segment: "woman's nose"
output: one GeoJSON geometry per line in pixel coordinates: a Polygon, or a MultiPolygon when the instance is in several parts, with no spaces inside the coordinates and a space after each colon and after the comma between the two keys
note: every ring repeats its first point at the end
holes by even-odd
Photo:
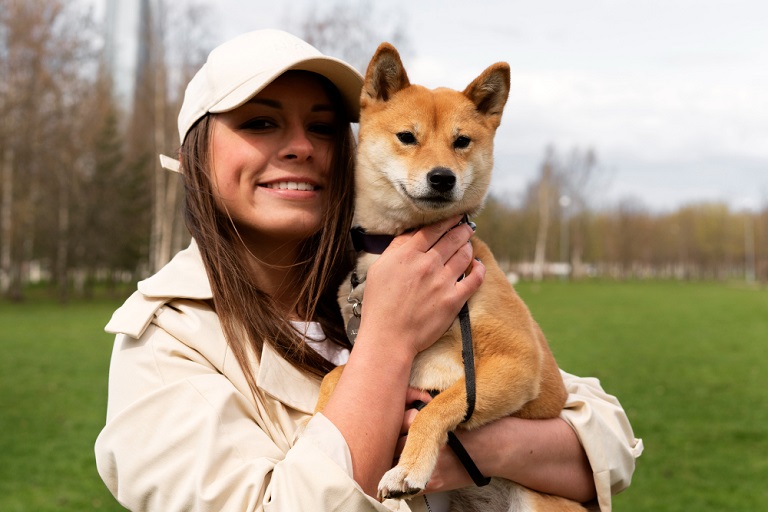
{"type": "Polygon", "coordinates": [[[306,160],[312,157],[314,148],[312,143],[309,139],[306,130],[301,126],[289,131],[285,146],[282,151],[283,157],[289,159],[306,160]]]}

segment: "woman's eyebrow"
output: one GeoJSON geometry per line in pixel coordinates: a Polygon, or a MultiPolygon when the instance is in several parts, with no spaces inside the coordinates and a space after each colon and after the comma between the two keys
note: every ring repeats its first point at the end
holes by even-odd
{"type": "MultiPolygon", "coordinates": [[[[264,105],[272,108],[279,109],[283,109],[283,104],[278,100],[263,98],[254,97],[247,102],[250,103],[264,105]]],[[[314,112],[335,112],[335,107],[331,104],[320,103],[312,106],[311,111],[314,112]]]]}
{"type": "Polygon", "coordinates": [[[271,107],[277,109],[282,109],[282,104],[280,101],[271,99],[255,97],[248,101],[248,103],[260,104],[271,107]]]}
{"type": "Polygon", "coordinates": [[[324,112],[328,111],[333,112],[336,110],[333,105],[329,104],[317,104],[312,106],[312,112],[324,112]]]}

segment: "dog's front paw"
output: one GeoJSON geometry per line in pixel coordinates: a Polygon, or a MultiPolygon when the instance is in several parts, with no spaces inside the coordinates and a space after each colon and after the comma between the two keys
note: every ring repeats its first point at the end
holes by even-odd
{"type": "Polygon", "coordinates": [[[429,479],[429,475],[418,475],[418,472],[410,471],[410,472],[403,467],[398,465],[384,474],[379,484],[378,491],[378,496],[379,500],[390,499],[409,498],[421,492],[426,486],[429,479]]]}

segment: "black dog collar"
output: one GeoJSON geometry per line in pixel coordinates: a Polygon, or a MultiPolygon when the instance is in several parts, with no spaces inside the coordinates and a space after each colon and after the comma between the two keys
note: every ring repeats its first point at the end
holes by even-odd
{"type": "MultiPolygon", "coordinates": [[[[352,228],[350,232],[353,245],[356,252],[366,252],[370,254],[375,254],[379,255],[383,253],[392,241],[395,235],[367,233],[362,227],[357,226],[352,228]]],[[[466,213],[458,225],[469,223],[475,230],[475,224],[469,220],[466,213]]]]}
{"type": "Polygon", "coordinates": [[[367,233],[362,227],[353,227],[351,230],[351,236],[354,249],[358,252],[366,252],[372,254],[382,254],[395,237],[392,235],[367,233]]]}

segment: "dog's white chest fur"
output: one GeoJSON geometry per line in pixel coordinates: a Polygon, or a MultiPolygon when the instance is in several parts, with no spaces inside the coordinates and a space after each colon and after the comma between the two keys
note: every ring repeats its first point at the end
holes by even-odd
{"type": "MultiPolygon", "coordinates": [[[[464,374],[463,362],[456,358],[457,352],[455,345],[456,336],[444,335],[440,340],[424,351],[418,354],[414,361],[410,377],[410,386],[423,390],[440,391],[446,389],[461,378],[464,374]]],[[[458,329],[458,321],[457,319],[451,329],[458,329]]]]}

